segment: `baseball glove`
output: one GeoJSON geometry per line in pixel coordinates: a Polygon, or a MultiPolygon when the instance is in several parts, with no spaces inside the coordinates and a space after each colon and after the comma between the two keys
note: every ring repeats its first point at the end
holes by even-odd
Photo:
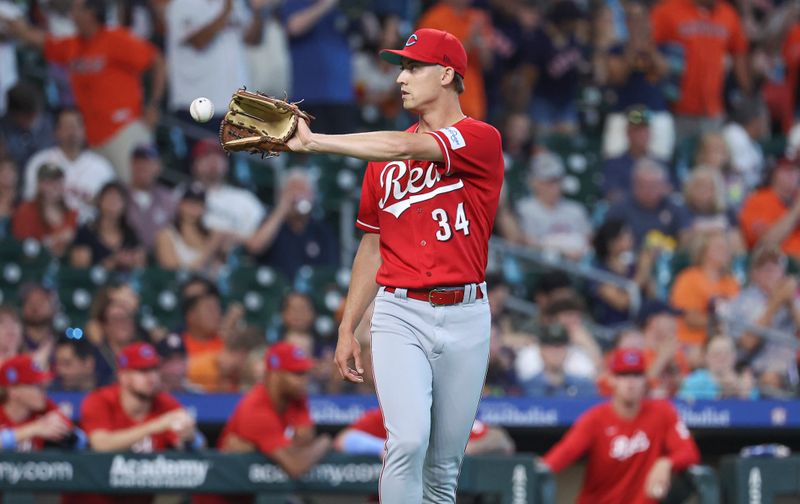
{"type": "Polygon", "coordinates": [[[234,93],[228,107],[228,111],[221,122],[220,129],[220,142],[226,152],[240,152],[259,153],[263,156],[276,156],[286,150],[285,145],[295,132],[299,120],[304,119],[310,121],[313,117],[299,109],[296,103],[274,98],[261,93],[254,93],[242,88],[234,93]]]}

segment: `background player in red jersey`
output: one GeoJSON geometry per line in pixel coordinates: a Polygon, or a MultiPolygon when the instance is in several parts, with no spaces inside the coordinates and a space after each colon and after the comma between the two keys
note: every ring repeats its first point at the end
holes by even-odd
{"type": "Polygon", "coordinates": [[[550,450],[541,461],[554,472],[559,472],[583,456],[588,455],[587,467],[582,488],[577,502],[585,504],[652,504],[666,496],[671,484],[672,475],[699,462],[699,452],[687,429],[671,404],[665,401],[645,399],[647,384],[644,356],[640,350],[620,349],[613,354],[611,363],[613,395],[611,401],[594,407],[582,415],[561,441],[550,450]]]}
{"type": "Polygon", "coordinates": [[[58,443],[66,441],[72,436],[82,437],[83,433],[73,427],[72,422],[62,414],[55,403],[46,397],[45,387],[52,379],[52,374],[39,368],[30,355],[21,355],[7,359],[0,368],[0,386],[3,390],[3,398],[0,407],[0,448],[4,451],[30,451],[42,449],[46,442],[58,443]]]}
{"type": "Polygon", "coordinates": [[[501,136],[494,127],[464,115],[459,102],[468,61],[465,49],[454,35],[440,30],[420,29],[410,36],[402,50],[383,50],[382,59],[403,66],[397,78],[404,108],[419,117],[419,121],[404,132],[383,131],[342,135],[315,134],[303,120],[286,148],[297,152],[339,154],[370,160],[364,178],[356,227],[365,232],[354,259],[350,286],[340,326],[335,360],[343,378],[362,383],[364,370],[354,332],[371,301],[376,301],[371,321],[373,374],[388,436],[379,490],[382,504],[454,503],[459,471],[479,401],[488,363],[491,318],[485,281],[489,238],[494,221],[504,174],[501,136]]]}
{"type": "MultiPolygon", "coordinates": [[[[270,347],[265,356],[266,375],[263,384],[254,386],[239,402],[221,434],[218,445],[220,452],[246,452],[259,451],[270,457],[291,477],[298,478],[319,461],[330,450],[331,440],[327,434],[316,436],[314,425],[310,415],[307,397],[308,373],[314,363],[303,350],[287,342],[279,342],[270,347]]],[[[196,495],[192,501],[197,504],[253,502],[252,496],[226,496],[196,495]]]]}
{"type": "MultiPolygon", "coordinates": [[[[385,450],[385,443],[387,435],[380,408],[375,408],[367,411],[354,422],[339,433],[334,440],[334,447],[337,451],[348,454],[375,455],[383,457],[385,450]]],[[[492,454],[504,454],[509,455],[515,453],[515,446],[514,442],[505,430],[499,427],[491,427],[476,419],[472,428],[467,446],[465,451],[467,455],[492,454]]]]}

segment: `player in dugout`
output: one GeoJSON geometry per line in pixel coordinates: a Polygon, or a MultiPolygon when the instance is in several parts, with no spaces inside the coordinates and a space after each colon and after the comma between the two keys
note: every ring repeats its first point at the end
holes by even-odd
{"type": "MultiPolygon", "coordinates": [[[[290,343],[283,341],[270,346],[265,356],[266,373],[262,384],[257,384],[240,400],[225,426],[218,442],[220,452],[241,453],[258,451],[266,455],[292,478],[299,478],[327,454],[332,444],[330,436],[326,434],[318,435],[310,415],[307,395],[309,374],[314,362],[303,350],[290,343]]],[[[194,495],[192,503],[197,504],[228,503],[246,503],[253,502],[252,496],[238,495],[194,495]]]]}
{"type": "Polygon", "coordinates": [[[86,435],[74,425],[46,395],[46,385],[54,378],[52,374],[40,368],[30,355],[18,355],[5,361],[0,368],[0,387],[2,391],[0,399],[0,450],[7,451],[29,452],[52,446],[69,449],[83,449],[86,445],[86,435]]]}
{"type": "Polygon", "coordinates": [[[644,355],[639,349],[618,349],[612,356],[611,366],[613,395],[610,401],[593,407],[582,415],[563,437],[540,461],[556,474],[586,455],[587,465],[583,483],[577,504],[653,504],[662,500],[668,495],[674,476],[700,461],[698,448],[674,407],[667,401],[645,399],[647,388],[644,355]]]}
{"type": "MultiPolygon", "coordinates": [[[[380,408],[375,408],[367,411],[353,423],[339,433],[334,440],[334,447],[337,451],[348,454],[373,455],[383,457],[385,452],[385,445],[387,434],[380,408]]],[[[465,455],[498,454],[512,455],[515,451],[515,446],[514,442],[505,430],[499,427],[491,427],[476,419],[473,425],[465,451],[465,455]]]]}

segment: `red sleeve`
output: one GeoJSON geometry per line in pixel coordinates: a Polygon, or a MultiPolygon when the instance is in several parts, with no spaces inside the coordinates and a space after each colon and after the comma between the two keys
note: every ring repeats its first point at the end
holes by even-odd
{"type": "Polygon", "coordinates": [[[555,473],[557,473],[569,466],[585,454],[590,447],[593,439],[594,423],[595,410],[590,410],[579,418],[560,441],[553,447],[548,452],[543,459],[547,466],[555,473]]]}
{"type": "Polygon", "coordinates": [[[111,47],[110,55],[112,60],[120,64],[131,68],[136,71],[142,72],[151,66],[158,52],[156,46],[149,42],[139,38],[128,30],[120,29],[114,31],[111,47]]]}
{"type": "Polygon", "coordinates": [[[290,445],[291,441],[285,436],[283,428],[279,420],[274,412],[265,408],[258,408],[254,411],[245,411],[240,415],[240,420],[231,431],[241,437],[255,444],[261,452],[268,455],[280,448],[290,445]]]}
{"type": "Polygon", "coordinates": [[[503,163],[501,139],[499,132],[488,124],[474,120],[464,120],[452,126],[435,131],[425,133],[431,135],[437,142],[442,152],[444,160],[445,175],[461,173],[470,173],[485,176],[495,172],[499,164],[501,174],[503,171],[503,163]]]}
{"type": "Polygon", "coordinates": [[[107,430],[113,430],[114,426],[112,420],[110,405],[102,396],[102,391],[98,391],[89,394],[85,397],[81,405],[81,414],[80,416],[82,429],[88,434],[100,429],[107,430]]]}
{"type": "Polygon", "coordinates": [[[66,422],[68,422],[70,426],[74,426],[72,420],[67,417],[59,407],[56,403],[49,399],[47,399],[45,410],[45,413],[48,413],[52,411],[56,411],[66,422]]]}
{"type": "Polygon", "coordinates": [[[63,64],[68,63],[75,51],[77,44],[77,39],[72,37],[63,38],[59,38],[48,36],[45,41],[43,53],[45,58],[50,62],[63,64]]]}
{"type": "Polygon", "coordinates": [[[12,219],[12,233],[13,237],[19,240],[31,237],[34,238],[39,238],[39,234],[41,230],[37,229],[38,227],[33,225],[35,216],[35,207],[27,202],[19,206],[14,213],[12,219]]]}
{"type": "Polygon", "coordinates": [[[733,54],[742,54],[747,52],[748,48],[748,41],[741,23],[741,19],[733,8],[730,8],[730,22],[729,22],[731,33],[728,42],[728,51],[733,54]]]}
{"type": "Polygon", "coordinates": [[[358,216],[356,222],[356,227],[368,233],[378,233],[380,229],[378,215],[378,198],[376,194],[376,187],[375,178],[381,175],[377,172],[380,168],[379,164],[369,163],[363,179],[360,200],[358,216]]]}
{"type": "Polygon", "coordinates": [[[664,416],[667,424],[667,428],[665,444],[666,454],[670,459],[672,463],[674,471],[680,471],[685,470],[688,466],[700,463],[700,456],[699,451],[687,427],[679,417],[672,404],[664,403],[664,407],[665,411],[664,416]]]}
{"type": "Polygon", "coordinates": [[[382,415],[379,407],[364,413],[357,421],[350,425],[350,428],[364,432],[379,438],[386,439],[387,435],[384,425],[382,415]]]}
{"type": "Polygon", "coordinates": [[[182,404],[174,397],[167,393],[163,392],[157,395],[156,399],[158,405],[156,409],[159,415],[173,410],[183,408],[182,404]]]}
{"type": "Polygon", "coordinates": [[[469,441],[476,441],[486,436],[489,430],[489,428],[481,421],[476,419],[473,424],[470,434],[469,441]]]}
{"type": "Polygon", "coordinates": [[[314,424],[310,414],[308,399],[304,399],[304,400],[293,403],[291,410],[287,411],[287,421],[289,425],[297,428],[302,427],[313,426],[314,424]]]}

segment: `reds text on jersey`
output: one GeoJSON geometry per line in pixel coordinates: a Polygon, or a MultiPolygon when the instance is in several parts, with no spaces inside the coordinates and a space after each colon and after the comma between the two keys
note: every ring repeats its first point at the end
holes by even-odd
{"type": "MultiPolygon", "coordinates": [[[[494,221],[504,174],[504,166],[500,133],[495,128],[483,122],[467,117],[449,127],[428,133],[436,139],[444,157],[443,162],[411,161],[373,162],[369,164],[363,182],[359,213],[356,226],[364,231],[380,234],[382,264],[378,271],[376,280],[380,285],[407,288],[421,288],[437,286],[452,286],[483,282],[487,262],[488,242],[494,221]]],[[[415,132],[418,125],[413,125],[407,132],[415,132]]]]}

